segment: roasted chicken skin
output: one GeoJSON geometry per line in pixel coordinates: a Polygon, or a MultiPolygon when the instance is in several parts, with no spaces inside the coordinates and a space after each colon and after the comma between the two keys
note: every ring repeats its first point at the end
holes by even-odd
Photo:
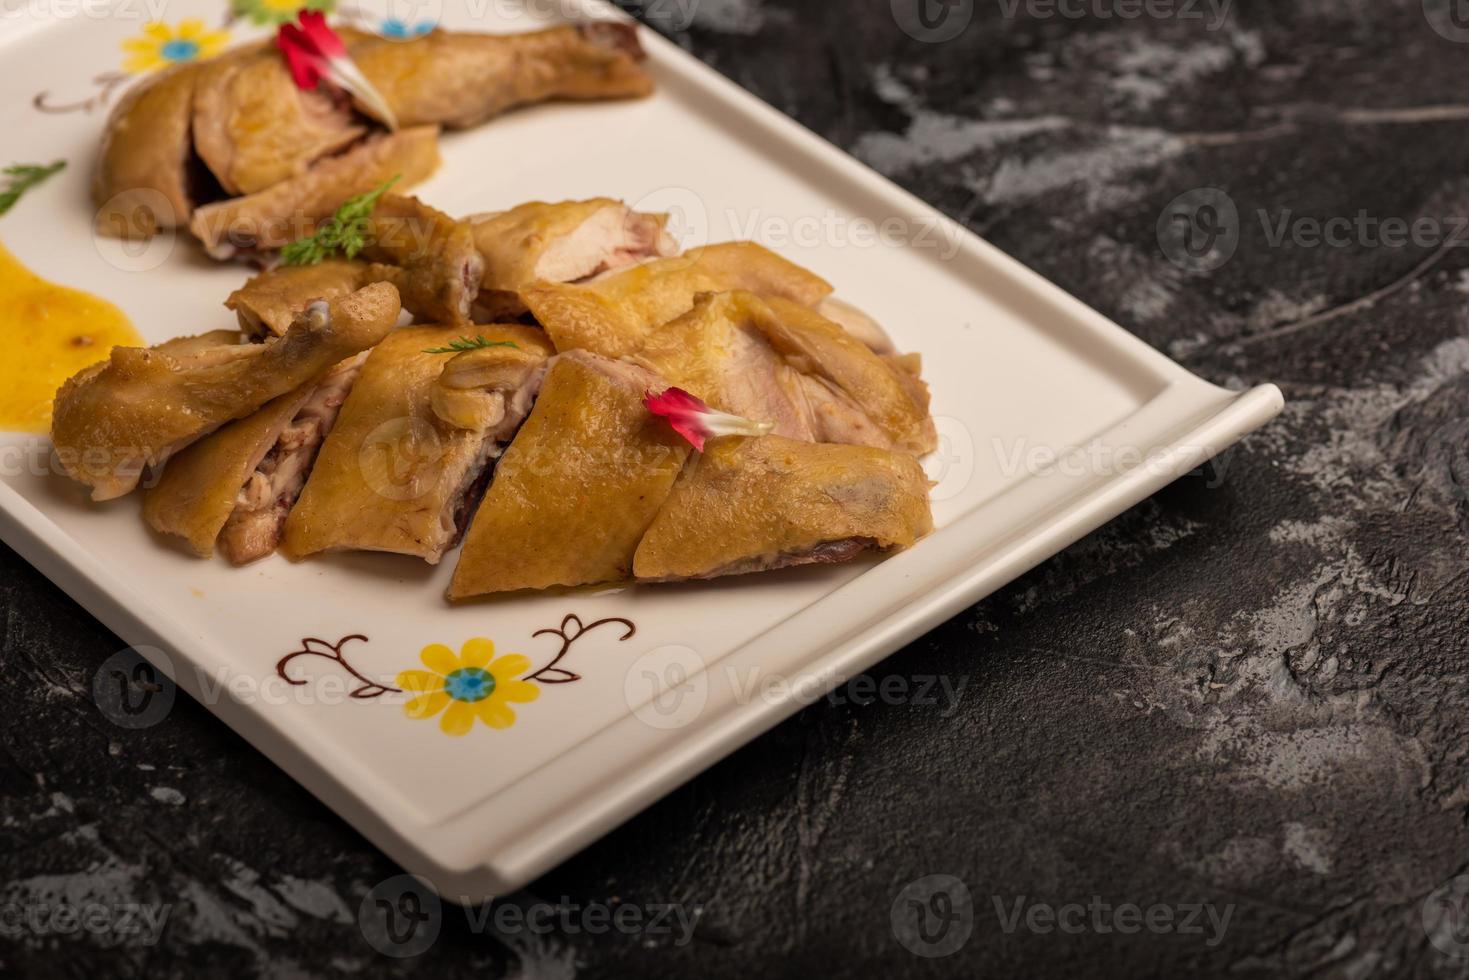
{"type": "Polygon", "coordinates": [[[144,494],[144,519],[158,532],[181,536],[196,555],[209,557],[218,543],[231,563],[242,566],[274,552],[288,512],[292,508],[320,447],[365,360],[365,352],[341,362],[326,375],[268,403],[254,414],[229,424],[182,450],[169,461],[157,483],[144,494]]]}
{"type": "Polygon", "coordinates": [[[590,350],[603,355],[615,350],[722,411],[774,424],[774,433],[794,439],[875,446],[923,455],[937,447],[926,387],[916,375],[916,362],[879,356],[847,331],[803,304],[773,296],[768,302],[748,291],[698,295],[690,311],[644,334],[642,341],[630,350],[616,346],[598,350],[599,333],[588,332],[590,350]]]}
{"type": "Polygon", "coordinates": [[[354,291],[370,281],[367,262],[341,259],[329,259],[313,265],[295,266],[278,266],[254,276],[227,298],[225,306],[236,313],[241,330],[252,337],[265,337],[283,334],[301,311],[316,299],[330,300],[354,291]]]}
{"type": "Polygon", "coordinates": [[[193,140],[196,151],[222,187],[228,194],[251,194],[306,172],[317,159],[340,151],[363,136],[367,128],[357,122],[346,98],[335,98],[325,86],[306,92],[295,85],[277,47],[267,42],[237,48],[201,65],[192,105],[193,140]]]}
{"type": "Polygon", "coordinates": [[[388,281],[398,287],[404,308],[424,323],[465,324],[479,286],[482,262],[466,222],[457,221],[412,197],[385,196],[379,200],[366,232],[368,245],[356,260],[328,259],[310,266],[278,266],[256,275],[228,296],[225,306],[235,311],[244,332],[256,336],[282,333],[297,313],[315,299],[328,299],[354,290],[369,282],[388,281]]]}
{"type": "Polygon", "coordinates": [[[397,321],[401,309],[395,287],[380,282],[328,303],[313,304],[283,336],[267,343],[200,348],[173,343],[153,349],[115,348],[109,360],[85,370],[61,386],[55,401],[52,436],[57,455],[69,476],[91,487],[94,500],[105,500],[126,494],[136,486],[145,467],[163,463],[170,455],[231,421],[252,414],[268,402],[302,386],[346,358],[378,343],[397,321]]]}
{"type": "Polygon", "coordinates": [[[918,375],[918,355],[901,358],[879,356],[849,331],[806,306],[773,296],[767,303],[745,293],[734,302],[786,361],[808,380],[805,386],[819,441],[875,445],[923,456],[937,447],[937,435],[929,409],[929,391],[918,375]],[[855,408],[862,418],[855,418],[849,407],[855,408]]]}
{"type": "MultiPolygon", "coordinates": [[[[489,461],[501,447],[488,428],[467,428],[442,420],[433,410],[433,396],[438,378],[454,355],[425,352],[444,347],[464,335],[459,327],[425,326],[397,329],[372,351],[321,451],[300,498],[286,521],[281,552],[293,559],[333,550],[372,550],[411,555],[435,564],[459,536],[465,513],[489,461]]],[[[516,346],[487,348],[519,361],[526,354],[543,360],[553,352],[541,331],[519,325],[491,325],[474,328],[488,343],[507,342],[516,346]]]]}
{"type": "Polygon", "coordinates": [[[447,595],[451,601],[492,593],[617,581],[630,577],[635,549],[688,457],[691,448],[662,420],[651,415],[642,402],[646,392],[666,385],[642,368],[579,351],[558,355],[547,373],[534,409],[496,468],[493,481],[473,519],[447,595]]]}
{"type": "Polygon", "coordinates": [[[367,246],[359,256],[371,263],[367,272],[369,279],[394,282],[402,295],[404,307],[425,323],[468,324],[474,301],[479,292],[484,266],[468,222],[458,221],[412,197],[386,195],[378,201],[368,225],[367,246]]]}
{"type": "Polygon", "coordinates": [[[460,33],[437,30],[409,42],[361,35],[349,43],[349,55],[383,97],[401,126],[432,124],[455,130],[475,126],[515,108],[550,100],[591,100],[641,97],[652,93],[653,83],[638,63],[643,55],[631,25],[601,23],[578,26],[561,26],[535,32],[515,34],[460,33]]]}
{"type": "Polygon", "coordinates": [[[404,190],[426,179],[439,166],[438,129],[430,125],[374,135],[340,154],[319,161],[306,172],[249,195],[224,200],[196,209],[188,226],[213,258],[227,259],[241,252],[274,250],[310,234],[320,220],[327,219],[346,198],[371,191],[395,176],[400,178],[394,189],[404,190]]]}
{"type": "Polygon", "coordinates": [[[640,581],[674,581],[747,573],[795,565],[846,561],[867,550],[905,548],[932,530],[927,477],[912,456],[869,447],[812,443],[767,436],[754,438],[728,437],[714,440],[686,468],[643,537],[634,557],[634,572],[640,581]]]}
{"type": "Polygon", "coordinates": [[[143,519],[159,533],[180,536],[196,556],[207,557],[213,554],[216,540],[233,512],[242,487],[310,395],[316,382],[309,383],[273,400],[252,415],[230,423],[179,452],[168,461],[158,482],[144,493],[143,519]]]}
{"type": "Polygon", "coordinates": [[[535,282],[558,283],[577,282],[652,258],[672,256],[678,248],[666,229],[667,215],[635,212],[621,202],[606,197],[553,203],[530,202],[500,213],[470,217],[475,243],[485,265],[478,305],[485,317],[518,315],[527,311],[519,291],[535,282]]]}
{"type": "Polygon", "coordinates": [[[813,307],[832,292],[830,283],[755,243],[733,242],[697,248],[676,257],[657,259],[617,271],[585,284],[537,284],[521,290],[527,307],[552,338],[559,350],[587,349],[611,358],[633,353],[655,329],[689,311],[701,293],[747,290],[763,297],[780,297],[813,307]]]}
{"type": "Polygon", "coordinates": [[[92,181],[92,198],[97,211],[95,226],[98,233],[109,237],[138,240],[149,239],[159,231],[187,225],[194,206],[190,192],[191,110],[202,63],[186,63],[165,70],[136,84],[116,105],[107,121],[92,181]]]}

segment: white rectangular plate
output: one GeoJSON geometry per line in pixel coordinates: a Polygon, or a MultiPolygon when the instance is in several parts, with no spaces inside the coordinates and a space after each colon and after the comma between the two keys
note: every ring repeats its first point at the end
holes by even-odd
{"type": "MultiPolygon", "coordinates": [[[[938,531],[910,551],[882,560],[694,585],[535,595],[452,609],[440,598],[457,556],[435,569],[396,556],[350,555],[294,565],[277,557],[242,570],[185,556],[145,530],[136,498],[92,506],[78,486],[24,464],[35,437],[0,433],[0,537],[160,668],[404,866],[456,901],[477,900],[518,887],[783,718],[1214,455],[1279,412],[1282,398],[1273,385],[1236,393],[1206,383],[646,30],[658,95],[637,103],[538,107],[444,139],[444,168],[417,193],[450,214],[495,210],[523,201],[607,195],[674,214],[687,242],[753,237],[820,273],[889,328],[901,349],[921,352],[945,446],[929,463],[938,531]],[[631,638],[617,622],[590,629],[539,682],[536,701],[514,705],[515,724],[454,737],[404,711],[404,694],[359,687],[342,664],[314,655],[285,662],[289,685],[276,672],[286,654],[359,634],[340,648],[352,670],[389,688],[430,643],[458,648],[478,636],[545,669],[563,644],[556,633],[573,613],[585,624],[615,616],[637,624],[631,638]],[[1081,453],[1045,468],[1048,451],[1081,453]]],[[[121,66],[121,40],[140,33],[142,4],[121,5],[118,18],[32,22],[0,39],[0,131],[26,136],[5,143],[26,162],[66,158],[73,164],[0,221],[0,239],[42,277],[88,290],[119,303],[150,342],[233,324],[220,302],[243,279],[240,268],[210,265],[185,238],[138,256],[91,236],[87,178],[106,110],[41,114],[31,102],[44,89],[53,103],[76,102],[99,92],[93,77],[121,66]]],[[[537,26],[500,3],[446,11],[447,27],[511,31],[537,26]]],[[[223,21],[218,0],[170,2],[167,17],[223,21]]],[[[235,41],[255,32],[235,24],[235,41]]]]}

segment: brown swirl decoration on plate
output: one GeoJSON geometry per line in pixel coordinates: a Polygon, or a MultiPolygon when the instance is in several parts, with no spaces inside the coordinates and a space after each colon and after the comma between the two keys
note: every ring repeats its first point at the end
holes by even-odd
{"type": "Polygon", "coordinates": [[[576,614],[568,614],[563,620],[559,628],[545,628],[532,633],[533,638],[548,634],[562,637],[562,647],[547,665],[528,675],[524,679],[546,684],[568,683],[581,679],[580,675],[557,666],[575,642],[583,635],[601,626],[614,623],[622,625],[627,628],[619,640],[626,641],[636,633],[636,626],[632,621],[619,617],[607,617],[585,625],[576,614]]]}
{"type": "Polygon", "coordinates": [[[314,637],[302,638],[302,648],[286,655],[279,660],[276,666],[276,674],[292,686],[305,686],[307,680],[291,677],[287,672],[287,666],[296,658],[305,656],[318,657],[336,662],[353,677],[362,683],[348,694],[352,699],[369,700],[388,693],[402,693],[402,689],[372,680],[353,667],[342,652],[342,646],[353,640],[368,642],[368,637],[359,633],[343,637],[336,644],[314,637]]]}
{"type": "Polygon", "coordinates": [[[440,727],[447,735],[466,735],[479,720],[492,729],[510,728],[516,721],[514,706],[537,700],[540,685],[565,684],[580,680],[583,676],[560,666],[567,653],[584,636],[604,626],[615,625],[622,628],[619,643],[634,637],[637,627],[629,618],[607,617],[587,623],[571,612],[556,626],[534,631],[531,637],[552,636],[560,638],[560,647],[544,666],[530,671],[530,659],[519,653],[497,656],[493,639],[477,637],[465,641],[457,655],[444,644],[429,644],[420,653],[424,668],[399,671],[394,685],[374,680],[351,664],[342,650],[351,641],[370,642],[364,634],[350,634],[333,643],[314,636],[301,639],[301,648],[285,655],[276,664],[276,674],[292,686],[305,686],[309,680],[291,675],[288,668],[299,657],[315,657],[332,661],[359,683],[348,694],[355,701],[375,700],[386,694],[408,694],[404,709],[409,718],[423,719],[442,715],[440,727]]]}

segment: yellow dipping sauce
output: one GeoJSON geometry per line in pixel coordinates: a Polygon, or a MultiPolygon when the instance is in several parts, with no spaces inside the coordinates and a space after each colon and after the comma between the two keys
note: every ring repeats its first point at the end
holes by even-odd
{"type": "Polygon", "coordinates": [[[54,395],[63,382],[84,368],[107,358],[113,346],[143,346],[143,342],[124,313],[110,302],[78,290],[49,283],[27,269],[0,244],[0,429],[38,433],[49,432],[54,395]]]}

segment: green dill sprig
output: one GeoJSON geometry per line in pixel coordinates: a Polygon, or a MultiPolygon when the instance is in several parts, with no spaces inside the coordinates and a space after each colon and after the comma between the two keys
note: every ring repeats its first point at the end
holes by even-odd
{"type": "Polygon", "coordinates": [[[49,165],[17,164],[7,167],[1,172],[7,179],[4,189],[0,191],[0,215],[7,213],[17,202],[23,194],[65,168],[66,160],[58,160],[49,165]]]}
{"type": "Polygon", "coordinates": [[[422,353],[431,354],[447,354],[460,353],[480,349],[503,347],[518,348],[517,343],[506,341],[490,341],[481,335],[474,338],[462,337],[451,342],[445,347],[426,349],[422,353]]]}
{"type": "Polygon", "coordinates": [[[395,176],[376,189],[348,199],[310,236],[288,244],[281,251],[282,263],[289,266],[297,266],[317,264],[339,253],[350,259],[355,257],[366,245],[367,224],[380,197],[401,178],[401,174],[395,176]]]}

